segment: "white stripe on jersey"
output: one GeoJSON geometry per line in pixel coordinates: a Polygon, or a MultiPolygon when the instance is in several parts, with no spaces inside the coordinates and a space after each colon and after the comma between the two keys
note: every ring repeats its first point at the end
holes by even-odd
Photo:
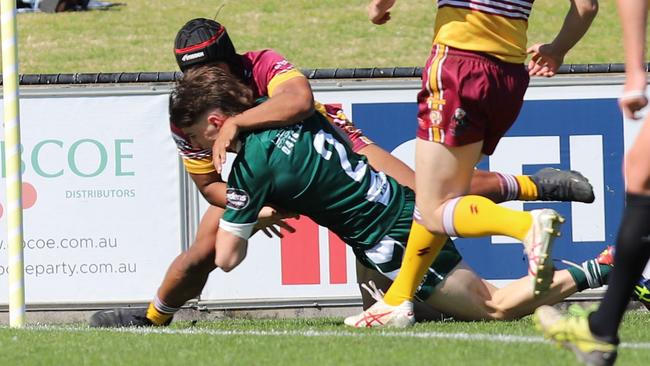
{"type": "Polygon", "coordinates": [[[511,5],[497,1],[483,0],[464,1],[462,0],[438,0],[438,7],[440,8],[446,5],[454,7],[476,10],[486,13],[527,20],[531,12],[531,8],[511,5]]]}
{"type": "Polygon", "coordinates": [[[212,159],[212,153],[211,149],[197,149],[192,146],[184,137],[174,133],[171,134],[177,146],[179,153],[183,159],[212,159]]]}

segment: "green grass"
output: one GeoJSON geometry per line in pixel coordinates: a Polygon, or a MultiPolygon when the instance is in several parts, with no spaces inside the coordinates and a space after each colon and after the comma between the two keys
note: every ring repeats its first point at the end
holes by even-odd
{"type": "MultiPolygon", "coordinates": [[[[422,66],[430,50],[435,14],[435,2],[427,0],[402,0],[397,2],[391,22],[384,26],[376,26],[367,21],[366,8],[368,0],[339,1],[329,0],[316,1],[308,0],[243,0],[226,2],[218,18],[227,28],[238,50],[275,48],[301,68],[422,66]]],[[[170,71],[176,68],[171,49],[176,31],[188,20],[195,17],[213,17],[222,1],[181,0],[177,1],[149,0],[128,0],[128,5],[114,10],[51,14],[20,14],[18,18],[21,73],[42,73],[170,71]]],[[[622,62],[623,57],[617,13],[614,1],[601,1],[599,15],[586,37],[567,57],[566,63],[599,63],[622,62]]],[[[567,0],[551,0],[536,3],[530,19],[529,43],[548,42],[556,35],[569,5],[567,0]]]]}
{"type": "MultiPolygon", "coordinates": [[[[451,365],[568,365],[574,363],[574,355],[542,341],[534,329],[530,318],[511,322],[440,322],[420,324],[409,330],[395,330],[351,329],[342,327],[340,319],[249,320],[234,319],[211,322],[200,322],[193,326],[187,322],[176,323],[171,328],[154,333],[106,331],[89,329],[84,326],[39,328],[17,330],[0,327],[0,364],[7,365],[238,365],[451,365]],[[502,336],[514,336],[508,342],[500,340],[502,336]],[[461,339],[450,338],[461,333],[461,339]],[[473,335],[474,339],[468,339],[467,334],[473,335]]],[[[650,357],[650,312],[630,312],[627,316],[620,333],[625,343],[621,349],[618,365],[645,365],[650,357]],[[630,343],[635,343],[637,348],[630,348],[630,343]]]]}

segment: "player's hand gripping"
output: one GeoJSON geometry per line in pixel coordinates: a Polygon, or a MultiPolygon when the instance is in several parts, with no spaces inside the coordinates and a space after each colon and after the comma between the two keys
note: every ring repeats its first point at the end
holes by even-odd
{"type": "Polygon", "coordinates": [[[563,62],[565,53],[555,50],[552,44],[536,44],[528,48],[527,53],[532,56],[528,66],[529,76],[539,76],[550,77],[554,76],[563,62]]]}
{"type": "Polygon", "coordinates": [[[298,218],[299,215],[287,212],[267,206],[264,206],[258,215],[258,221],[255,227],[255,231],[260,230],[271,239],[274,236],[281,238],[284,237],[280,229],[284,228],[286,230],[290,233],[294,233],[296,229],[286,222],[285,219],[292,218],[298,218]]]}
{"type": "Polygon", "coordinates": [[[229,117],[220,128],[218,135],[213,143],[212,151],[213,155],[213,163],[217,173],[221,174],[222,168],[226,161],[226,154],[229,148],[235,147],[234,146],[239,134],[239,127],[233,119],[229,117]]]}
{"type": "Polygon", "coordinates": [[[647,83],[645,70],[640,69],[638,70],[631,70],[626,73],[626,77],[623,94],[619,99],[619,105],[624,116],[637,121],[640,117],[637,112],[646,106],[648,102],[645,92],[647,83]]]}
{"type": "Polygon", "coordinates": [[[390,20],[390,10],[394,4],[396,0],[374,0],[370,2],[367,8],[369,18],[371,22],[375,24],[380,25],[384,24],[390,20]]]}

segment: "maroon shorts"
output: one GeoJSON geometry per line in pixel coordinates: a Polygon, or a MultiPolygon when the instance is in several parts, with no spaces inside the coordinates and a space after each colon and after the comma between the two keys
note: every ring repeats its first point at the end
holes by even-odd
{"type": "Polygon", "coordinates": [[[455,49],[444,45],[434,44],[431,54],[423,71],[422,80],[422,88],[418,95],[418,126],[417,137],[449,146],[462,146],[484,140],[482,152],[487,155],[491,155],[500,139],[515,121],[523,103],[523,98],[530,78],[523,64],[506,63],[486,54],[455,49]]]}

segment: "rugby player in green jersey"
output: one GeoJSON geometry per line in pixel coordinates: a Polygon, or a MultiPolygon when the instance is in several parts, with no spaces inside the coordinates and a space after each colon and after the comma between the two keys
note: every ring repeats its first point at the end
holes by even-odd
{"type": "MultiPolygon", "coordinates": [[[[252,235],[260,209],[265,205],[275,206],[306,216],[335,233],[351,247],[359,260],[390,278],[394,278],[399,270],[414,208],[414,192],[383,173],[374,171],[364,156],[354,153],[343,135],[320,114],[316,113],[300,122],[291,126],[252,131],[241,134],[232,150],[237,153],[228,181],[226,209],[219,223],[215,247],[215,265],[228,273],[246,257],[248,238],[252,235]]],[[[448,241],[438,258],[431,266],[418,292],[418,298],[430,304],[437,309],[458,319],[511,319],[530,314],[538,305],[558,302],[581,288],[602,286],[611,263],[600,263],[595,259],[584,264],[593,271],[574,270],[581,275],[572,274],[569,270],[557,271],[550,291],[542,296],[533,296],[528,277],[517,280],[502,288],[497,288],[480,278],[464,262],[452,242],[448,241]]],[[[201,67],[189,71],[178,83],[170,99],[170,120],[198,147],[211,147],[227,118],[241,113],[255,105],[252,94],[248,88],[216,67],[201,67]]],[[[413,307],[409,303],[399,318],[407,319],[406,326],[413,322],[413,307]]],[[[361,319],[368,326],[372,326],[373,319],[361,319]]]]}

